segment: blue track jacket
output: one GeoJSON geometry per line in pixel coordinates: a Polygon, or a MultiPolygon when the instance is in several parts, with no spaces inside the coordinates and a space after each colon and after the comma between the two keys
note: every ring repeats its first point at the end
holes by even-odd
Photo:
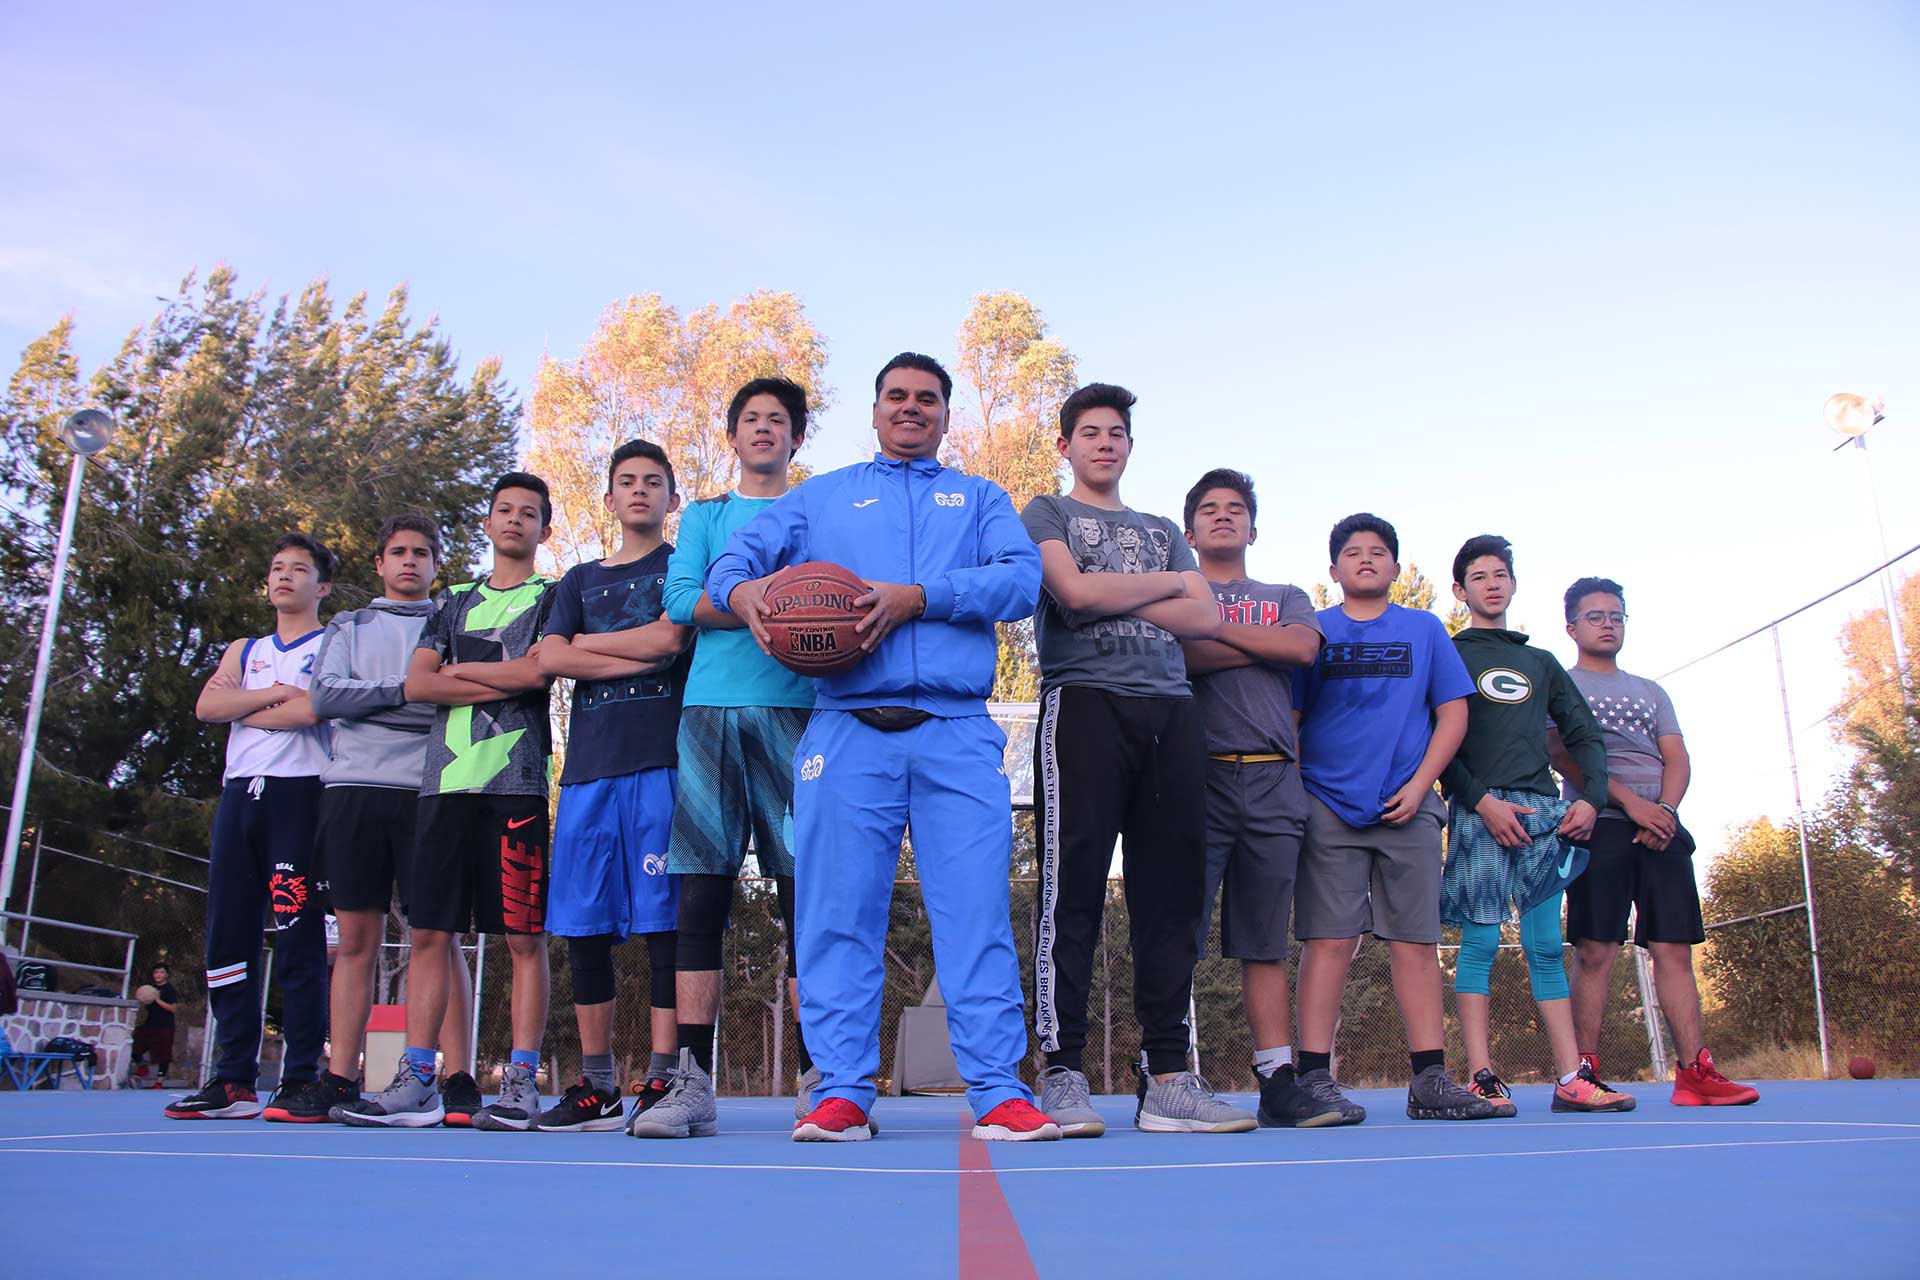
{"type": "Polygon", "coordinates": [[[886,705],[911,706],[941,717],[981,715],[993,685],[997,649],[994,623],[1028,618],[1036,608],[1041,582],[1041,557],[1003,489],[987,480],[950,469],[931,459],[898,460],[877,453],[872,460],[808,479],[738,529],[707,574],[706,587],[717,609],[729,611],[728,597],[736,586],[786,566],[815,560],[835,562],[867,580],[919,585],[927,593],[924,618],[895,627],[875,652],[849,672],[817,680],[817,708],[843,710],[886,705]]]}

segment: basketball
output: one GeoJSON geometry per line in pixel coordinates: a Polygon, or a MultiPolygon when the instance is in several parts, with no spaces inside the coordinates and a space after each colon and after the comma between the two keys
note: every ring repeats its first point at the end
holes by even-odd
{"type": "Polygon", "coordinates": [[[1848,1072],[1853,1079],[1873,1079],[1876,1073],[1876,1064],[1870,1057],[1855,1055],[1850,1058],[1848,1064],[1848,1072]]]}
{"type": "Polygon", "coordinates": [[[144,984],[137,988],[134,994],[136,999],[143,1004],[153,1004],[158,998],[158,990],[150,984],[144,984]]]}
{"type": "Polygon", "coordinates": [[[777,572],[766,585],[765,600],[768,612],[765,622],[772,656],[795,673],[811,677],[835,676],[851,669],[865,657],[855,626],[867,613],[852,602],[869,591],[866,583],[852,572],[834,563],[818,561],[795,565],[777,572]]]}

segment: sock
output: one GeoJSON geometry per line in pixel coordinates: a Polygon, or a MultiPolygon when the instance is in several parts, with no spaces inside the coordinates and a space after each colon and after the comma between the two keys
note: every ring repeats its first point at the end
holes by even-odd
{"type": "Polygon", "coordinates": [[[1266,1079],[1282,1066],[1290,1065],[1292,1061],[1292,1050],[1290,1045],[1283,1045],[1278,1047],[1257,1049],[1253,1059],[1253,1065],[1257,1075],[1262,1079],[1266,1079]]]}
{"type": "Polygon", "coordinates": [[[434,1080],[437,1070],[437,1051],[430,1047],[406,1046],[403,1051],[404,1055],[424,1082],[431,1084],[434,1080]]]}
{"type": "Polygon", "coordinates": [[[678,1039],[680,1048],[691,1052],[694,1062],[704,1072],[711,1075],[713,1067],[712,1061],[714,1029],[712,1023],[688,1024],[678,1024],[678,1039]]]}
{"type": "Polygon", "coordinates": [[[531,1072],[537,1073],[540,1061],[539,1051],[531,1050],[512,1049],[510,1056],[511,1064],[525,1067],[531,1072]]]}
{"type": "Polygon", "coordinates": [[[1303,1074],[1316,1070],[1331,1070],[1331,1053],[1310,1051],[1302,1049],[1298,1056],[1298,1071],[1303,1074]]]}
{"type": "Polygon", "coordinates": [[[1580,1073],[1577,1067],[1574,1071],[1558,1078],[1560,1086],[1570,1086],[1580,1073]]]}
{"type": "Polygon", "coordinates": [[[1439,1049],[1420,1051],[1413,1051],[1410,1055],[1412,1074],[1417,1075],[1427,1068],[1444,1065],[1444,1049],[1439,1049]]]}
{"type": "Polygon", "coordinates": [[[650,1057],[648,1068],[648,1078],[664,1080],[669,1078],[678,1066],[678,1052],[653,1052],[650,1057]]]}
{"type": "Polygon", "coordinates": [[[800,1069],[803,1074],[814,1067],[814,1061],[808,1049],[802,1030],[796,1022],[796,1043],[800,1069]]]}
{"type": "Polygon", "coordinates": [[[614,1061],[611,1052],[596,1054],[582,1054],[582,1074],[597,1090],[617,1096],[619,1092],[615,1077],[614,1061]]]}

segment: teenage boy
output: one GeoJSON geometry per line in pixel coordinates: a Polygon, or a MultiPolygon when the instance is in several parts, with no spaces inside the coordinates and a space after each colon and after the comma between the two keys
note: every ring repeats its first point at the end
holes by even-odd
{"type": "Polygon", "coordinates": [[[395,1078],[383,1093],[333,1108],[333,1119],[360,1126],[423,1127],[447,1118],[435,1083],[438,1035],[449,1003],[449,959],[453,936],[472,930],[506,937],[511,961],[512,1050],[497,1102],[472,1114],[474,1128],[527,1130],[541,1111],[535,1073],[549,1003],[545,916],[548,887],[548,784],[550,744],[548,678],[539,671],[536,647],[552,603],[553,581],[535,573],[535,553],[550,531],[552,510],[546,482],[525,472],[508,472],[495,482],[482,526],[495,552],[488,577],[456,586],[434,606],[411,658],[402,696],[438,707],[430,730],[412,858],[409,915],[413,938],[407,1008],[407,1041],[395,1078]]]}
{"type": "Polygon", "coordinates": [[[326,1027],[326,953],[322,913],[314,900],[310,861],[329,736],[312,711],[307,693],[321,636],[317,605],[330,591],[335,557],[321,542],[305,533],[288,533],[273,544],[265,592],[277,618],[273,635],[233,641],[199,696],[195,713],[202,722],[230,724],[222,792],[212,831],[207,902],[206,983],[217,1036],[213,1077],[199,1092],[170,1103],[164,1113],[172,1119],[252,1119],[263,1110],[255,1093],[261,1025],[262,915],[269,912],[275,932],[275,971],[282,988],[285,1051],[280,1093],[297,1097],[315,1080],[326,1027]]]}
{"type": "Polygon", "coordinates": [[[1124,838],[1124,882],[1135,970],[1134,1000],[1144,1063],[1137,1094],[1136,1127],[1155,1132],[1243,1132],[1257,1127],[1254,1115],[1220,1101],[1187,1065],[1188,1012],[1205,882],[1206,735],[1187,677],[1181,641],[1214,638],[1222,628],[1220,610],[1174,522],[1131,510],[1120,497],[1119,485],[1132,449],[1132,392],[1099,382],[1078,389],[1062,405],[1057,447],[1075,477],[1070,494],[1035,496],[1021,516],[1042,557],[1044,584],[1035,627],[1042,686],[1034,768],[1040,875],[1034,969],[1035,1028],[1046,1056],[1041,1105],[1069,1137],[1099,1137],[1105,1124],[1090,1100],[1084,1061],[1087,999],[1116,836],[1124,838]]]}
{"type": "Polygon", "coordinates": [[[662,617],[662,593],[672,546],[662,539],[663,522],[678,506],[673,468],[662,448],[647,440],[632,440],[616,448],[610,461],[605,505],[621,527],[621,545],[612,557],[570,568],[557,588],[539,654],[541,672],[575,681],[553,845],[553,866],[547,920],[548,933],[566,938],[583,1067],[582,1079],[538,1119],[537,1129],[553,1132],[619,1130],[626,1122],[610,1040],[616,995],[611,948],[635,933],[646,938],[650,972],[651,1079],[671,1069],[675,1042],[674,963],[675,882],[666,865],[675,794],[675,746],[684,669],[677,663],[689,632],[662,617]],[[589,637],[617,648],[617,653],[583,647],[589,637]]]}
{"type": "MultiPolygon", "coordinates": [[[[674,624],[701,628],[685,690],[678,745],[680,802],[675,809],[668,866],[680,885],[676,954],[677,1046],[682,1059],[646,1083],[651,1092],[671,1080],[672,1106],[629,1125],[635,1136],[684,1137],[717,1133],[717,1114],[712,1086],[714,1026],[721,992],[722,940],[746,851],[751,845],[762,876],[773,878],[788,939],[788,999],[798,1013],[794,958],[792,816],[795,753],[814,704],[813,682],[790,671],[762,652],[738,616],[716,609],[705,593],[705,577],[733,533],[787,492],[790,460],[808,430],[808,407],[805,389],[784,378],[760,378],[741,386],[728,405],[727,437],[740,465],[736,489],[692,504],[681,519],[665,587],[666,614],[674,624]]],[[[802,1074],[795,1119],[805,1118],[819,1079],[802,1034],[797,1037],[802,1074]]]]}
{"type": "MultiPolygon", "coordinates": [[[[431,519],[411,513],[388,517],[378,531],[375,567],[383,592],[365,608],[335,614],[320,643],[309,697],[316,716],[331,722],[332,740],[315,837],[317,875],[340,928],[331,981],[330,1068],[298,1096],[277,1098],[264,1118],[299,1123],[327,1122],[332,1109],[360,1098],[361,1056],[371,1002],[374,967],[397,884],[403,914],[409,897],[414,821],[434,707],[404,699],[405,676],[431,607],[428,595],[439,565],[439,533],[431,519]]],[[[468,1070],[472,1005],[471,979],[455,940],[449,940],[452,986],[440,1042],[453,1069],[440,1089],[446,1114],[471,1116],[482,1104],[477,1086],[468,1070]]]]}
{"type": "Polygon", "coordinates": [[[1185,536],[1216,599],[1222,620],[1218,638],[1183,643],[1196,704],[1206,728],[1206,879],[1197,945],[1203,953],[1215,894],[1222,890],[1221,952],[1241,961],[1243,996],[1255,1047],[1253,1067],[1260,1082],[1259,1124],[1276,1127],[1321,1127],[1343,1123],[1339,1109],[1315,1099],[1297,1085],[1291,1053],[1292,1021],[1288,990],[1288,929],[1308,803],[1298,771],[1298,736],[1292,698],[1292,672],[1313,662],[1322,640],[1309,598],[1297,586],[1256,582],[1247,573],[1246,550],[1257,536],[1257,503],[1251,478],[1234,470],[1216,469],[1205,474],[1188,492],[1184,507],[1185,536]]]}
{"type": "Polygon", "coordinates": [[[795,909],[803,1028],[821,1078],[813,1106],[792,1131],[795,1141],[863,1141],[871,1138],[890,899],[904,832],[910,824],[957,1065],[967,1084],[977,1140],[1056,1140],[1060,1129],[1036,1109],[1017,1072],[1025,1047],[1018,966],[1009,915],[1010,793],[1004,770],[1005,737],[985,711],[997,657],[995,624],[1028,616],[1040,586],[1039,558],[1002,488],[942,466],[937,455],[947,427],[951,378],[930,356],[902,352],[876,376],[873,421],[880,448],[874,459],[813,478],[776,501],[737,531],[707,576],[709,600],[742,618],[765,648],[765,576],[787,564],[831,560],[864,577],[871,590],[855,599],[866,658],[849,671],[817,681],[817,706],[794,757],[795,909]]]}
{"type": "MultiPolygon", "coordinates": [[[[1703,919],[1692,861],[1695,844],[1676,813],[1690,783],[1690,760],[1670,698],[1657,682],[1620,670],[1618,660],[1627,621],[1623,587],[1608,578],[1577,580],[1564,595],[1567,630],[1580,654],[1569,674],[1598,721],[1606,749],[1607,800],[1591,837],[1588,870],[1568,888],[1568,937],[1574,942],[1576,963],[1572,987],[1574,1022],[1582,1059],[1598,1074],[1597,1052],[1614,962],[1625,939],[1630,908],[1635,918],[1634,943],[1651,954],[1656,991],[1684,1065],[1677,1071],[1671,1101],[1676,1105],[1744,1105],[1757,1101],[1759,1091],[1721,1075],[1703,1041],[1699,995],[1692,964],[1692,947],[1704,941],[1703,919]]],[[[1556,763],[1571,796],[1583,783],[1578,765],[1556,744],[1556,763]]]]}
{"type": "Polygon", "coordinates": [[[1588,857],[1584,846],[1607,794],[1605,747],[1588,706],[1556,659],[1507,626],[1507,611],[1517,588],[1510,543],[1492,534],[1467,540],[1453,560],[1453,593],[1468,609],[1470,624],[1455,637],[1455,646],[1474,682],[1466,737],[1441,779],[1452,804],[1441,916],[1462,929],[1455,988],[1474,1091],[1506,1116],[1516,1111],[1508,1089],[1491,1067],[1489,1035],[1490,976],[1502,924],[1517,910],[1532,992],[1551,1047],[1558,1079],[1551,1105],[1555,1112],[1616,1112],[1633,1110],[1634,1097],[1608,1089],[1578,1054],[1564,963],[1561,909],[1565,887],[1581,874],[1588,857]],[[1579,798],[1560,799],[1550,772],[1549,719],[1585,780],[1579,798]]]}
{"type": "Polygon", "coordinates": [[[1330,576],[1342,593],[1341,602],[1316,614],[1325,642],[1314,664],[1295,677],[1295,700],[1300,709],[1300,773],[1310,801],[1295,898],[1295,935],[1304,944],[1299,973],[1299,1085],[1319,1102],[1337,1108],[1345,1124],[1364,1122],[1366,1110],[1339,1091],[1331,1076],[1331,1051],[1340,1005],[1357,940],[1365,931],[1388,943],[1392,982],[1411,1053],[1407,1113],[1413,1119],[1467,1120],[1489,1118],[1494,1109],[1452,1081],[1445,1068],[1442,985],[1438,957],[1444,807],[1433,786],[1465,733],[1470,682],[1437,617],[1390,603],[1390,589],[1399,572],[1397,533],[1388,521],[1360,512],[1336,523],[1329,538],[1330,576]]]}

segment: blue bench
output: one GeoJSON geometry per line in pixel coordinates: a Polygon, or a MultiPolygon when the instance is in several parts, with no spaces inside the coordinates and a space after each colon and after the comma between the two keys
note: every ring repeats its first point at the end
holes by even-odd
{"type": "Polygon", "coordinates": [[[63,1053],[23,1053],[9,1051],[0,1053],[0,1070],[19,1092],[39,1088],[45,1082],[53,1088],[59,1088],[67,1068],[72,1067],[76,1079],[83,1089],[92,1090],[94,1066],[86,1059],[63,1053]]]}

